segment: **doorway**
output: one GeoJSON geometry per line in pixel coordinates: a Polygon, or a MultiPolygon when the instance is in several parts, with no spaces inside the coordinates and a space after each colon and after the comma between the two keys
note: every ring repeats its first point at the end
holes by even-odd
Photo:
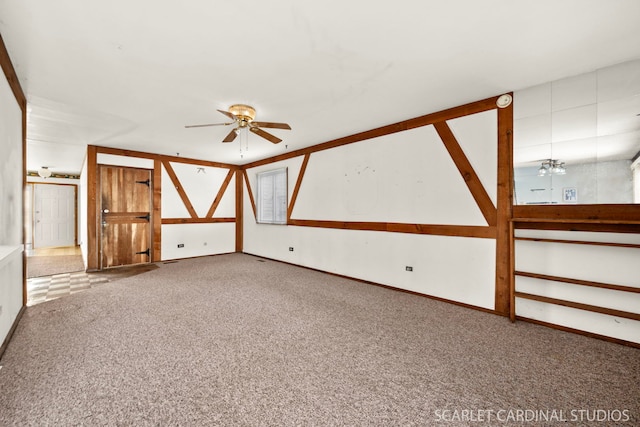
{"type": "Polygon", "coordinates": [[[100,244],[100,269],[129,265],[150,263],[151,259],[152,219],[152,171],[148,169],[140,169],[128,167],[105,165],[99,165],[99,180],[100,244]]]}

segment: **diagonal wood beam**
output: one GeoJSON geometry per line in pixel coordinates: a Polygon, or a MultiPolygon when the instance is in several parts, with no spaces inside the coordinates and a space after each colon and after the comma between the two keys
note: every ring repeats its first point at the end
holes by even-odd
{"type": "Polygon", "coordinates": [[[307,166],[310,157],[310,153],[306,153],[304,157],[299,173],[292,195],[287,214],[287,220],[290,220],[300,188],[307,166]]]}
{"type": "Polygon", "coordinates": [[[170,163],[168,160],[163,160],[162,163],[179,195],[188,211],[191,218],[199,218],[189,199],[184,189],[170,163]]]}
{"type": "Polygon", "coordinates": [[[254,216],[255,219],[257,219],[257,213],[256,206],[248,176],[245,168],[242,170],[247,189],[247,192],[249,196],[254,216]]]}
{"type": "Polygon", "coordinates": [[[497,220],[497,212],[495,207],[489,196],[477,175],[447,123],[445,121],[434,123],[434,126],[445,146],[471,193],[489,226],[496,226],[497,220]]]}
{"type": "Polygon", "coordinates": [[[221,200],[227,189],[231,179],[234,175],[235,171],[232,169],[230,169],[217,194],[210,208],[207,213],[205,218],[212,218],[221,200]]]}

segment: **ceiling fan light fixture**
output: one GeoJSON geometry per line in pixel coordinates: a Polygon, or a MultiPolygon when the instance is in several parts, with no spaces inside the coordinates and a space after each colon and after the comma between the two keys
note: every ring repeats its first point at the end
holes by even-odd
{"type": "Polygon", "coordinates": [[[242,104],[235,104],[229,107],[229,112],[240,119],[249,122],[255,120],[256,112],[254,108],[250,106],[242,104]]]}

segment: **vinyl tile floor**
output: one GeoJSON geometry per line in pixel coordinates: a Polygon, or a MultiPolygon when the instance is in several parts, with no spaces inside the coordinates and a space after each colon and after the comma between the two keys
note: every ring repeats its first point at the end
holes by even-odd
{"type": "Polygon", "coordinates": [[[108,278],[90,274],[83,272],[75,272],[71,273],[65,273],[48,276],[33,278],[27,280],[27,306],[30,306],[62,297],[86,290],[97,285],[109,282],[108,278]]]}

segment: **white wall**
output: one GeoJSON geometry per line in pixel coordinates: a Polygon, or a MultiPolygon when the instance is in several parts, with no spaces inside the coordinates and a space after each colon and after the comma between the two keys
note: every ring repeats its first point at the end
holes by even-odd
{"type": "MultiPolygon", "coordinates": [[[[381,137],[311,154],[293,213],[292,219],[350,221],[363,221],[486,226],[486,221],[432,125],[421,128],[381,137]]],[[[257,224],[251,210],[249,198],[244,196],[244,252],[275,259],[494,310],[495,290],[495,240],[490,239],[257,224]],[[405,266],[414,267],[412,272],[406,271],[405,266]]],[[[496,199],[497,165],[497,124],[496,111],[487,112],[452,120],[449,124],[494,203],[496,199]]],[[[299,173],[303,157],[299,157],[247,170],[252,190],[256,197],[256,173],[283,167],[288,167],[290,198],[299,173]]]]}
{"type": "Polygon", "coordinates": [[[22,307],[23,277],[23,170],[22,127],[22,111],[12,92],[4,74],[0,72],[0,154],[0,221],[0,345],[4,341],[22,307]]]}
{"type": "MultiPolygon", "coordinates": [[[[162,259],[166,260],[235,252],[235,223],[207,223],[203,224],[162,224],[162,259]]],[[[183,163],[171,162],[171,166],[184,189],[198,216],[205,217],[229,171],[223,168],[206,167],[183,163]]],[[[176,189],[162,165],[162,218],[189,218],[189,214],[176,189]]],[[[235,217],[235,176],[230,182],[214,214],[214,218],[228,218],[235,217]]]]}

